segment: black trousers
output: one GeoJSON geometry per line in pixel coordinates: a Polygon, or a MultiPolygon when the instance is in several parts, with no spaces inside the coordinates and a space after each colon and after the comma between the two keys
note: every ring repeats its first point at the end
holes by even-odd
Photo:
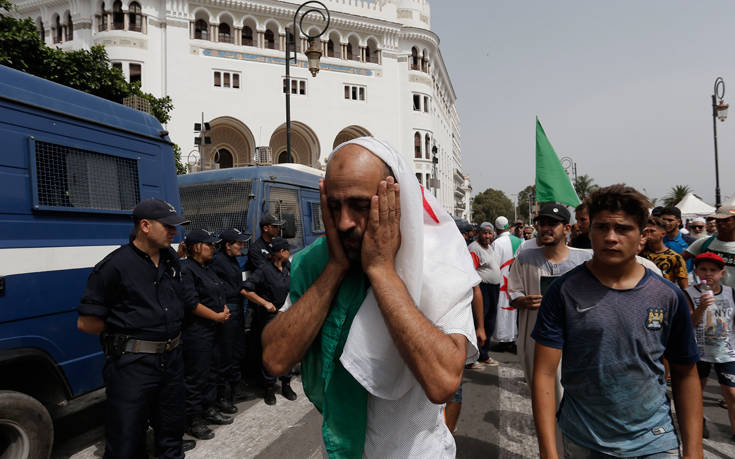
{"type": "Polygon", "coordinates": [[[184,381],[184,367],[182,347],[180,346],[170,352],[161,354],[125,354],[118,358],[108,358],[103,369],[103,375],[106,386],[106,413],[105,430],[106,444],[104,457],[108,459],[119,458],[149,458],[146,449],[146,433],[149,420],[154,430],[155,438],[155,455],[160,459],[183,458],[182,441],[185,425],[184,402],[185,398],[184,381]]]}
{"type": "Polygon", "coordinates": [[[241,378],[240,360],[244,358],[245,352],[244,311],[242,302],[237,303],[226,303],[231,315],[228,320],[219,326],[216,338],[216,342],[218,371],[218,385],[223,385],[227,383],[237,383],[241,378]]]}
{"type": "Polygon", "coordinates": [[[496,323],[497,313],[497,307],[499,296],[499,284],[491,284],[482,282],[479,284],[483,298],[483,304],[484,326],[486,334],[488,338],[483,346],[479,349],[480,355],[479,360],[487,360],[489,356],[490,346],[490,337],[493,335],[496,323]]]}
{"type": "Polygon", "coordinates": [[[184,380],[186,391],[186,417],[190,419],[195,416],[200,415],[205,409],[214,404],[216,397],[216,390],[217,372],[213,363],[215,338],[217,330],[217,324],[205,319],[196,318],[185,326],[182,333],[183,341],[185,376],[184,380]]]}

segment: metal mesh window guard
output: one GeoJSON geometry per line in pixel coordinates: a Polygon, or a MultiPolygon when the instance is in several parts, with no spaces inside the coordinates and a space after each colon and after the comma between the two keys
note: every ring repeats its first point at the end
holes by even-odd
{"type": "Polygon", "coordinates": [[[310,202],[311,213],[312,223],[312,233],[321,233],[325,232],[325,230],[322,219],[321,212],[321,206],[319,202],[310,202]]]}
{"type": "Polygon", "coordinates": [[[75,148],[35,140],[35,150],[37,193],[37,202],[41,206],[103,210],[131,210],[140,200],[140,193],[137,160],[112,156],[75,148]]]}
{"type": "Polygon", "coordinates": [[[296,234],[294,238],[287,240],[292,244],[300,248],[303,244],[303,229],[298,200],[298,191],[294,189],[275,187],[270,187],[269,206],[269,212],[277,219],[286,221],[286,224],[293,222],[296,228],[296,234]]]}
{"type": "Polygon", "coordinates": [[[179,191],[184,216],[192,222],[187,227],[187,232],[196,229],[203,229],[217,233],[227,229],[235,228],[244,231],[247,227],[247,214],[252,183],[248,180],[231,180],[190,185],[181,187],[179,191]]]}

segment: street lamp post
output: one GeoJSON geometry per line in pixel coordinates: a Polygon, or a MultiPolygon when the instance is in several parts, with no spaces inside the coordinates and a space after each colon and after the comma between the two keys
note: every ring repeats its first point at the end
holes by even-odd
{"type": "Polygon", "coordinates": [[[723,123],[727,117],[729,105],[724,102],[725,86],[724,81],[720,76],[715,80],[714,91],[711,97],[712,101],[713,132],[714,138],[715,168],[716,187],[715,190],[715,207],[719,209],[721,203],[721,199],[719,179],[718,152],[717,127],[716,120],[718,119],[723,123]],[[719,97],[719,103],[716,102],[719,97]]]}
{"type": "Polygon", "coordinates": [[[296,47],[297,40],[302,34],[307,37],[309,43],[309,47],[305,52],[307,58],[308,68],[314,78],[319,71],[319,61],[322,54],[321,47],[316,39],[323,35],[329,27],[330,21],[330,14],[328,9],[322,2],[315,0],[311,0],[301,4],[293,15],[293,23],[292,34],[294,45],[293,56],[291,55],[290,42],[288,38],[288,31],[286,37],[285,56],[286,76],[285,74],[286,86],[285,96],[286,98],[286,125],[287,151],[289,159],[293,158],[291,150],[291,128],[290,105],[291,86],[290,73],[290,63],[292,58],[297,64],[296,47]],[[326,23],[322,29],[317,33],[312,35],[303,31],[303,19],[313,12],[319,14],[326,23]],[[308,8],[299,17],[301,10],[308,5],[308,8]],[[320,5],[323,11],[312,5],[314,4],[320,5]]]}

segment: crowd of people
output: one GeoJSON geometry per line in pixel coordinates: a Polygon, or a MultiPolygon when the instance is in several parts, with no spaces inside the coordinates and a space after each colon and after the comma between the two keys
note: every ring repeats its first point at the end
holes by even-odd
{"type": "Polygon", "coordinates": [[[711,218],[690,220],[686,235],[677,207],[653,208],[642,194],[624,184],[600,188],[571,213],[561,203],[542,204],[531,226],[502,217],[475,226],[453,220],[416,180],[410,163],[389,145],[368,136],[343,143],[331,154],[320,190],[324,236],[291,257],[292,246],[278,236],[281,223],[270,214],[262,217],[259,237],[250,243],[244,281],[238,259],[249,236],[233,228],[216,235],[201,229],[188,231],[177,255],[171,247],[178,225],[186,223],[170,204],[152,198],[134,208],[131,242],[111,253],[94,268],[79,307],[78,329],[100,335],[107,361],[103,373],[107,392],[105,457],[143,457],[148,424],[154,430],[156,457],[179,458],[196,443],[182,440],[185,432],[197,439],[212,439],[211,424],[231,424],[236,402],[253,396],[243,384],[245,345],[258,357],[257,366],[266,404],[274,404],[277,377],[285,400],[298,398],[290,384],[292,370],[300,364],[304,392],[322,415],[323,452],[330,457],[455,457],[453,434],[461,410],[463,373],[484,365],[499,366],[490,352],[517,352],[531,395],[541,457],[628,457],[702,456],[702,436],[708,436],[702,413],[702,386],[714,366],[735,433],[735,358],[733,329],[735,268],[735,206],[722,206],[711,218]],[[676,432],[666,387],[669,378],[680,429],[676,432]]]}

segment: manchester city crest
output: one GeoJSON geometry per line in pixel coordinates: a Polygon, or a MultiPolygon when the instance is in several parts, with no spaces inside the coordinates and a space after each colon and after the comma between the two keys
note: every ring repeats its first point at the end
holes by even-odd
{"type": "Polygon", "coordinates": [[[659,330],[662,328],[664,317],[664,308],[652,307],[648,309],[648,314],[646,324],[646,328],[650,330],[659,330]]]}

